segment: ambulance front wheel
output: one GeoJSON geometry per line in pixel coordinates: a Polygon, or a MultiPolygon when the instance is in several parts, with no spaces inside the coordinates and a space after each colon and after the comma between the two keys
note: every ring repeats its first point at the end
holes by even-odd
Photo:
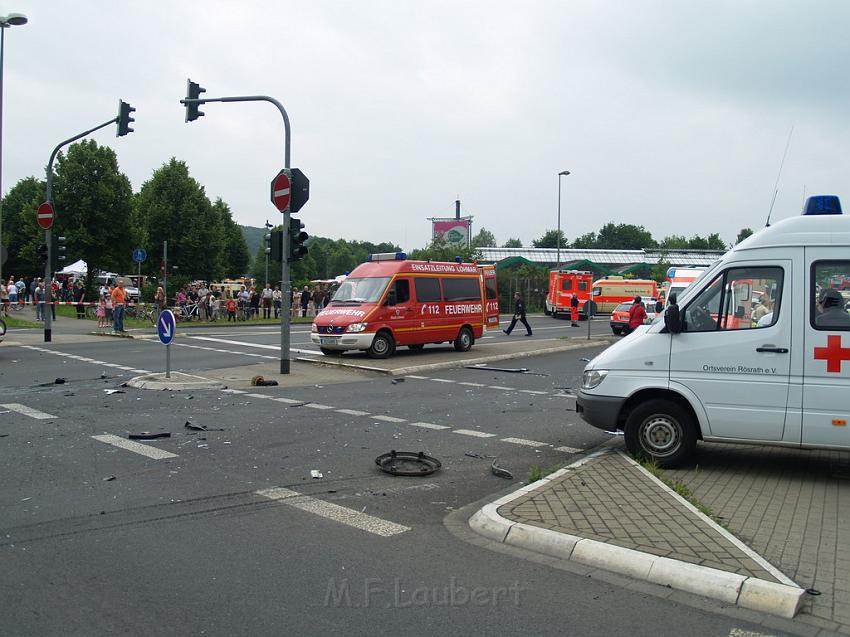
{"type": "Polygon", "coordinates": [[[387,332],[380,332],[375,335],[372,344],[367,351],[367,353],[370,358],[382,359],[390,357],[395,349],[395,343],[393,337],[387,332]]]}
{"type": "Polygon", "coordinates": [[[470,350],[474,342],[474,336],[470,328],[466,327],[462,327],[459,332],[457,337],[454,342],[454,347],[456,351],[462,352],[466,352],[470,350]]]}
{"type": "Polygon", "coordinates": [[[676,403],[665,399],[648,400],[634,409],[629,416],[624,427],[624,438],[627,449],[634,456],[657,464],[662,468],[671,468],[679,465],[691,455],[695,448],[697,440],[697,430],[692,415],[685,409],[676,403]]]}

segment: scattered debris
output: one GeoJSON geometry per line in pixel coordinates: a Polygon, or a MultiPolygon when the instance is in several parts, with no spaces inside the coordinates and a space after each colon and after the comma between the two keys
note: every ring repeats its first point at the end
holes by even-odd
{"type": "Polygon", "coordinates": [[[101,379],[105,379],[108,378],[107,374],[105,373],[101,373],[100,377],[101,379]]]}
{"type": "Polygon", "coordinates": [[[405,476],[423,476],[432,474],[442,466],[440,461],[422,452],[409,452],[392,450],[388,453],[382,454],[375,459],[375,462],[381,470],[392,475],[405,476]]]}
{"type": "Polygon", "coordinates": [[[120,394],[126,393],[125,391],[118,389],[105,389],[103,391],[108,395],[116,394],[118,393],[122,393],[120,394]]]}
{"type": "Polygon", "coordinates": [[[10,435],[8,434],[0,434],[0,438],[4,437],[8,437],[10,435]]]}
{"type": "Polygon", "coordinates": [[[591,359],[585,357],[581,357],[579,360],[583,362],[590,362],[591,359]]]}
{"type": "Polygon", "coordinates": [[[171,432],[159,432],[155,433],[147,432],[141,432],[139,433],[129,433],[128,436],[129,439],[143,440],[150,440],[162,438],[171,438],[171,432]]]}
{"type": "Polygon", "coordinates": [[[606,433],[613,436],[624,436],[624,432],[620,430],[610,431],[606,430],[602,430],[606,433]]]}
{"type": "Polygon", "coordinates": [[[405,378],[399,378],[397,379],[392,379],[391,382],[392,384],[396,384],[405,382],[405,378]]]}
{"type": "Polygon", "coordinates": [[[506,368],[492,367],[482,364],[473,365],[465,366],[466,369],[470,369],[490,371],[495,371],[513,373],[528,373],[530,369],[526,368],[506,368]]]}
{"type": "Polygon", "coordinates": [[[27,497],[22,499],[21,498],[21,502],[25,502],[30,500],[33,498],[31,497],[27,497]]]}
{"type": "Polygon", "coordinates": [[[495,456],[483,455],[473,452],[465,452],[464,454],[465,456],[480,459],[488,459],[495,458],[495,456]]]}
{"type": "Polygon", "coordinates": [[[288,405],[291,407],[295,408],[304,406],[312,403],[314,401],[305,401],[301,403],[294,404],[288,405]]]}
{"type": "Polygon", "coordinates": [[[255,375],[251,380],[251,386],[278,386],[278,381],[274,380],[267,380],[261,375],[255,375]]]}
{"type": "Polygon", "coordinates": [[[61,377],[55,379],[54,384],[64,384],[66,381],[66,379],[61,377]]]}
{"type": "Polygon", "coordinates": [[[814,596],[818,596],[822,594],[819,590],[812,588],[808,588],[804,591],[808,594],[814,596]]]}
{"type": "Polygon", "coordinates": [[[184,427],[192,430],[199,431],[224,431],[224,428],[210,428],[205,425],[200,425],[196,424],[186,421],[184,427]]]}
{"type": "Polygon", "coordinates": [[[498,466],[497,461],[495,458],[491,466],[491,472],[496,476],[507,479],[512,479],[514,478],[513,474],[509,471],[498,466]]]}
{"type": "Polygon", "coordinates": [[[314,469],[310,471],[311,478],[315,479],[319,479],[323,478],[323,474],[319,471],[314,469]]]}
{"type": "Polygon", "coordinates": [[[112,475],[103,479],[103,481],[112,481],[116,480],[116,476],[112,475]]]}

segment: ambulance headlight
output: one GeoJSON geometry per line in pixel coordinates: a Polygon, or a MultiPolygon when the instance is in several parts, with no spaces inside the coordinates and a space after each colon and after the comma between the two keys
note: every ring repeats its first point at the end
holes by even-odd
{"type": "Polygon", "coordinates": [[[353,323],[348,326],[346,330],[348,332],[362,332],[367,328],[367,323],[363,322],[359,323],[353,323]]]}
{"type": "Polygon", "coordinates": [[[312,322],[311,331],[314,333],[318,333],[318,328],[315,322],[313,324],[312,322]]]}
{"type": "Polygon", "coordinates": [[[582,389],[594,389],[601,383],[608,374],[608,370],[586,370],[583,375],[582,384],[582,389]]]}

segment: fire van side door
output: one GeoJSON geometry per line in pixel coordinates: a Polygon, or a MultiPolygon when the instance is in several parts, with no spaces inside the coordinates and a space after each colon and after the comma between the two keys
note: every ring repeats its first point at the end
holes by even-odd
{"type": "Polygon", "coordinates": [[[850,261],[847,248],[827,247],[805,248],[806,286],[804,330],[802,404],[802,445],[811,445],[850,448],[850,314],[848,310],[850,294],[842,294],[835,284],[850,275],[850,261]],[[824,304],[818,302],[829,288],[834,290],[824,304]]]}
{"type": "Polygon", "coordinates": [[[483,294],[485,310],[485,314],[484,318],[487,329],[499,329],[499,308],[497,282],[495,266],[491,265],[481,266],[483,278],[483,294]]]}

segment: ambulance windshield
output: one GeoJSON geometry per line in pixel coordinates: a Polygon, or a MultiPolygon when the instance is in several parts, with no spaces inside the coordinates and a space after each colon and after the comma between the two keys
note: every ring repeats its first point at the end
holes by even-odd
{"type": "Polygon", "coordinates": [[[344,304],[377,303],[381,297],[391,277],[372,277],[370,278],[349,278],[344,281],[334,295],[331,301],[332,305],[344,304]]]}

